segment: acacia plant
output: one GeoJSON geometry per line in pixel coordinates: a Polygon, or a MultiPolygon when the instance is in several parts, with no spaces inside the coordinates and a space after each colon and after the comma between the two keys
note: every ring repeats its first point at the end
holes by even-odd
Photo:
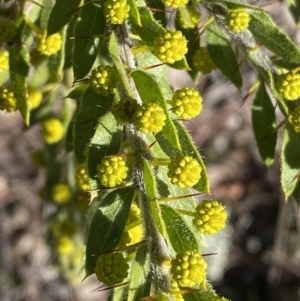
{"type": "Polygon", "coordinates": [[[84,265],[87,277],[95,273],[100,282],[112,289],[111,300],[200,300],[207,301],[228,300],[217,295],[207,279],[207,264],[201,251],[206,235],[213,235],[224,228],[227,217],[225,209],[219,201],[211,197],[206,169],[200,154],[182,122],[197,116],[202,111],[202,97],[196,89],[186,87],[173,91],[167,80],[168,67],[187,71],[196,82],[198,77],[218,69],[239,91],[244,83],[239,66],[247,60],[257,72],[257,80],[248,93],[255,94],[252,109],[253,130],[261,157],[268,167],[273,163],[278,129],[284,126],[281,153],[281,183],[286,199],[292,196],[300,203],[299,171],[300,167],[300,108],[298,99],[300,95],[300,53],[296,45],[272,20],[264,9],[240,1],[228,0],[148,0],[59,0],[13,1],[1,1],[0,40],[2,47],[0,55],[1,81],[0,108],[8,112],[21,111],[26,127],[41,122],[41,133],[45,143],[44,149],[34,154],[34,162],[45,167],[46,183],[41,195],[45,199],[52,199],[57,205],[58,225],[52,226],[53,236],[64,229],[66,235],[58,238],[58,251],[64,253],[71,248],[70,238],[74,237],[76,217],[67,220],[77,209],[84,214],[85,209],[79,198],[86,191],[89,197],[88,221],[84,265]],[[197,204],[194,197],[198,193],[206,194],[206,200],[197,204]],[[276,121],[275,107],[281,111],[281,120],[276,121]],[[166,18],[166,12],[175,18],[175,23],[166,18]]]}

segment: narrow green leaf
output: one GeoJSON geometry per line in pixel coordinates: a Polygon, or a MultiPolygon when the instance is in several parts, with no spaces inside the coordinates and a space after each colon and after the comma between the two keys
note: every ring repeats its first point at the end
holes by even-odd
{"type": "Polygon", "coordinates": [[[80,19],[77,23],[75,29],[75,36],[73,66],[75,80],[82,79],[88,74],[92,67],[100,50],[101,44],[105,30],[105,19],[100,5],[95,2],[90,2],[81,9],[80,19]]]}
{"type": "Polygon", "coordinates": [[[89,183],[90,183],[90,189],[92,190],[97,189],[100,185],[96,176],[97,174],[97,167],[105,156],[114,155],[118,153],[121,145],[123,132],[122,131],[123,127],[118,123],[115,118],[111,112],[107,112],[99,121],[96,127],[95,133],[88,144],[87,149],[87,160],[89,175],[91,179],[89,183]]]}
{"type": "Polygon", "coordinates": [[[208,51],[214,63],[219,70],[239,89],[242,87],[242,76],[241,76],[238,63],[237,58],[233,50],[230,42],[226,36],[217,24],[216,22],[212,22],[207,28],[206,40],[207,46],[208,51]]]}
{"type": "Polygon", "coordinates": [[[256,39],[260,42],[267,48],[272,51],[279,56],[282,57],[283,61],[294,64],[298,66],[300,63],[300,52],[296,45],[295,45],[285,33],[275,25],[271,18],[265,11],[261,10],[253,10],[249,12],[251,17],[248,29],[250,30],[256,39]]]}
{"type": "Polygon", "coordinates": [[[96,93],[93,89],[89,87],[85,92],[82,98],[79,112],[76,117],[74,129],[74,152],[76,160],[78,164],[83,163],[85,159],[87,149],[87,145],[90,141],[96,131],[96,127],[99,121],[99,118],[105,115],[109,109],[108,109],[112,104],[113,96],[104,97],[96,93]]]}
{"type": "Polygon", "coordinates": [[[109,42],[109,53],[121,78],[121,79],[126,90],[128,95],[131,95],[132,93],[128,79],[128,75],[124,67],[124,65],[121,59],[121,51],[124,52],[125,51],[127,51],[125,49],[121,50],[119,43],[117,41],[116,35],[112,32],[109,42]]]}
{"type": "Polygon", "coordinates": [[[183,151],[183,153],[197,159],[199,163],[202,168],[200,181],[193,188],[198,190],[201,192],[205,192],[209,194],[210,193],[208,177],[205,165],[204,164],[201,156],[194,143],[191,138],[186,129],[179,121],[175,120],[174,119],[174,123],[176,127],[176,128],[183,151]]]}
{"type": "Polygon", "coordinates": [[[17,44],[16,44],[9,48],[9,60],[10,82],[17,96],[19,109],[24,119],[25,124],[28,126],[29,124],[29,110],[27,102],[27,86],[26,81],[29,70],[29,54],[26,47],[21,47],[17,44]]]}
{"type": "Polygon", "coordinates": [[[69,23],[72,18],[74,13],[71,12],[76,9],[79,5],[81,1],[82,0],[71,0],[65,1],[57,0],[50,14],[47,31],[48,36],[49,36],[60,31],[65,25],[69,23]]]}
{"type": "Polygon", "coordinates": [[[50,15],[50,14],[55,3],[55,0],[42,0],[42,4],[41,2],[39,2],[43,7],[41,10],[39,18],[40,24],[40,28],[44,30],[45,29],[47,29],[49,19],[50,15]]]}
{"type": "Polygon", "coordinates": [[[165,223],[169,239],[175,252],[180,254],[187,250],[199,250],[199,247],[197,237],[192,231],[183,219],[182,217],[176,210],[169,206],[164,204],[160,204],[163,219],[165,223]]]}
{"type": "Polygon", "coordinates": [[[175,148],[181,149],[181,145],[180,145],[178,136],[174,125],[170,116],[166,101],[162,92],[159,84],[154,76],[143,71],[138,70],[131,73],[131,75],[135,83],[137,89],[142,100],[144,104],[154,102],[158,104],[163,108],[166,118],[165,124],[161,132],[175,148]]]}
{"type": "Polygon", "coordinates": [[[257,92],[255,96],[252,108],[252,124],[255,137],[258,149],[261,157],[265,163],[269,167],[273,162],[275,153],[275,149],[277,137],[277,132],[275,131],[276,125],[275,109],[274,108],[270,98],[263,83],[261,83],[257,92]]]}
{"type": "Polygon", "coordinates": [[[91,275],[94,271],[97,259],[97,255],[101,253],[112,251],[117,247],[122,235],[129,215],[131,203],[134,195],[134,191],[130,186],[125,188],[120,188],[113,191],[107,195],[101,200],[99,208],[95,212],[92,221],[88,230],[86,245],[86,262],[85,267],[87,276],[91,275]]]}
{"type": "Polygon", "coordinates": [[[143,173],[143,177],[145,185],[146,194],[149,200],[152,216],[156,226],[164,238],[165,237],[166,237],[165,227],[162,219],[161,212],[158,200],[157,191],[156,181],[153,173],[149,164],[147,160],[143,160],[143,166],[144,168],[143,173]]]}
{"type": "Polygon", "coordinates": [[[286,199],[292,194],[298,182],[297,176],[299,172],[300,168],[300,137],[294,130],[292,126],[288,123],[284,128],[282,145],[281,160],[281,183],[284,193],[286,199]]]}
{"type": "Polygon", "coordinates": [[[128,0],[128,4],[130,5],[130,11],[129,13],[130,19],[132,23],[136,23],[138,26],[142,26],[141,21],[139,10],[137,5],[137,1],[133,0],[128,0]]]}
{"type": "Polygon", "coordinates": [[[141,298],[149,296],[150,292],[150,282],[148,283],[148,276],[150,269],[150,254],[148,250],[148,244],[143,244],[145,245],[140,246],[137,252],[134,263],[132,269],[131,276],[128,293],[128,297],[127,301],[141,300],[141,298]]]}

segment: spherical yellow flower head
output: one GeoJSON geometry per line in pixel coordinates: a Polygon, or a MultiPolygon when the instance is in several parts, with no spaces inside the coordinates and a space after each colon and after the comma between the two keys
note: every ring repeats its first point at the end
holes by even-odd
{"type": "Polygon", "coordinates": [[[53,118],[51,118],[44,121],[42,127],[42,135],[47,144],[53,144],[58,142],[63,138],[65,131],[65,129],[63,124],[59,119],[53,118]]]}
{"type": "Polygon", "coordinates": [[[89,181],[89,177],[87,163],[81,163],[83,164],[79,164],[76,169],[76,173],[75,175],[76,181],[78,185],[82,190],[86,191],[90,189],[89,181]]]}
{"type": "Polygon", "coordinates": [[[207,264],[203,258],[201,254],[195,251],[186,251],[182,254],[177,254],[176,258],[171,261],[171,270],[172,276],[177,282],[181,287],[193,287],[198,286],[205,280],[206,274],[207,264]]]}
{"type": "Polygon", "coordinates": [[[73,253],[75,247],[73,241],[67,236],[62,236],[58,241],[56,248],[59,255],[69,255],[73,253]]]}
{"type": "Polygon", "coordinates": [[[36,47],[37,51],[46,56],[50,56],[55,54],[61,49],[62,45],[62,39],[60,34],[58,33],[51,35],[47,37],[47,31],[43,30],[37,35],[36,40],[36,47]]]}
{"type": "Polygon", "coordinates": [[[191,29],[196,28],[196,27],[199,23],[201,18],[201,14],[197,11],[194,5],[187,5],[186,8],[189,17],[188,21],[184,14],[178,13],[177,13],[176,17],[180,27],[186,29],[191,29]]]}
{"type": "Polygon", "coordinates": [[[170,6],[176,9],[177,8],[182,7],[187,4],[189,0],[163,0],[163,4],[166,6],[170,6]]]}
{"type": "Polygon", "coordinates": [[[18,110],[18,102],[16,97],[14,93],[10,87],[0,87],[0,110],[5,110],[8,112],[12,112],[18,110]]]}
{"type": "Polygon", "coordinates": [[[174,159],[173,158],[171,162],[168,166],[168,176],[171,180],[171,183],[181,188],[190,188],[197,184],[200,178],[202,169],[197,160],[189,156],[184,156],[174,159]]]}
{"type": "Polygon", "coordinates": [[[193,220],[193,224],[196,226],[199,231],[206,235],[210,235],[215,234],[221,230],[225,227],[227,218],[227,214],[225,209],[223,205],[219,202],[215,200],[203,200],[196,208],[196,215],[193,220]]]}
{"type": "Polygon", "coordinates": [[[233,9],[235,10],[230,10],[227,14],[225,18],[225,22],[228,28],[232,31],[237,33],[242,31],[249,27],[248,26],[250,21],[250,16],[247,11],[246,11],[242,9],[233,9]]]}
{"type": "Polygon", "coordinates": [[[39,90],[35,89],[30,89],[28,93],[28,97],[27,100],[28,106],[30,109],[34,109],[38,107],[41,103],[43,96],[43,95],[39,90]]]}
{"type": "Polygon", "coordinates": [[[199,47],[194,54],[192,59],[194,68],[195,70],[200,72],[204,74],[207,74],[213,71],[216,67],[210,56],[210,55],[206,47],[199,47]]]}
{"type": "Polygon", "coordinates": [[[12,41],[16,35],[17,31],[17,27],[14,23],[9,20],[5,19],[1,19],[3,20],[0,20],[0,43],[8,43],[12,41]]]}
{"type": "Polygon", "coordinates": [[[128,168],[124,159],[120,156],[108,156],[110,157],[103,158],[101,161],[100,165],[97,166],[98,173],[97,175],[102,185],[106,187],[112,188],[117,186],[123,183],[123,182],[126,178],[128,173],[128,168]]]}
{"type": "Polygon", "coordinates": [[[108,253],[106,254],[102,254],[98,257],[95,269],[95,273],[99,281],[109,286],[113,286],[124,281],[127,278],[129,266],[124,257],[121,253],[108,253]]]}
{"type": "Polygon", "coordinates": [[[0,72],[5,71],[9,69],[9,52],[5,50],[6,51],[0,51],[0,72]]]}
{"type": "Polygon", "coordinates": [[[182,298],[182,294],[179,293],[180,289],[177,282],[173,279],[171,279],[171,293],[173,296],[173,300],[176,301],[184,301],[183,296],[182,298]]]}
{"type": "Polygon", "coordinates": [[[300,106],[296,107],[293,111],[288,117],[289,122],[291,123],[295,131],[295,132],[300,133],[300,106]]]}
{"type": "Polygon", "coordinates": [[[295,73],[291,71],[287,73],[279,75],[279,76],[276,81],[276,86],[279,92],[284,98],[286,100],[290,101],[297,100],[300,96],[300,75],[299,73],[295,73]]]}
{"type": "Polygon", "coordinates": [[[176,114],[178,118],[186,119],[187,120],[191,119],[195,117],[201,112],[202,108],[202,98],[198,91],[192,88],[186,87],[176,91],[173,96],[172,101],[172,107],[173,107],[172,111],[176,114]]]}
{"type": "Polygon", "coordinates": [[[162,130],[163,127],[165,123],[166,117],[162,107],[155,103],[149,103],[138,107],[135,112],[133,120],[133,122],[137,129],[138,130],[144,133],[157,133],[162,130]]]}
{"type": "Polygon", "coordinates": [[[130,6],[127,2],[127,0],[108,0],[104,2],[104,12],[105,18],[113,24],[122,24],[129,16],[130,6]]]}
{"type": "Polygon", "coordinates": [[[120,100],[117,104],[113,105],[112,109],[112,113],[115,117],[118,122],[122,124],[128,124],[133,122],[133,116],[138,106],[138,104],[136,100],[130,97],[125,97],[120,100]]]}
{"type": "Polygon", "coordinates": [[[166,30],[166,32],[162,33],[154,39],[154,48],[153,52],[163,63],[172,64],[177,61],[179,61],[183,59],[188,50],[187,45],[187,40],[183,35],[181,31],[166,30]]]}
{"type": "Polygon", "coordinates": [[[66,184],[61,183],[54,185],[52,188],[52,198],[55,203],[61,204],[66,202],[70,199],[71,195],[71,191],[68,185],[66,184]]]}
{"type": "Polygon", "coordinates": [[[110,94],[114,94],[119,81],[119,77],[118,73],[115,68],[112,67],[108,65],[104,66],[99,66],[95,69],[93,69],[91,75],[90,80],[90,84],[93,89],[98,93],[102,95],[107,96],[110,94]]]}

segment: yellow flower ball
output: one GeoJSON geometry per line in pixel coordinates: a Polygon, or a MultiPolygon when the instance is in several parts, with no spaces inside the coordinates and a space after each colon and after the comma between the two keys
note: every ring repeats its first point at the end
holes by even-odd
{"type": "Polygon", "coordinates": [[[44,121],[42,127],[42,135],[46,142],[46,143],[51,144],[52,144],[56,143],[62,139],[65,133],[65,129],[64,126],[60,120],[55,118],[51,118],[44,121]]]}
{"type": "Polygon", "coordinates": [[[27,101],[29,109],[34,109],[38,107],[41,103],[43,96],[43,94],[38,90],[36,89],[32,89],[28,91],[28,96],[27,101]]]}
{"type": "Polygon", "coordinates": [[[60,34],[58,33],[51,35],[47,37],[47,32],[48,31],[44,30],[37,35],[36,40],[37,43],[36,46],[37,51],[46,56],[50,56],[55,54],[61,49],[62,45],[62,38],[60,34]]]}
{"type": "Polygon", "coordinates": [[[67,202],[70,199],[71,195],[71,191],[68,185],[63,183],[61,183],[54,185],[52,188],[52,199],[53,199],[55,203],[60,204],[67,202]]]}

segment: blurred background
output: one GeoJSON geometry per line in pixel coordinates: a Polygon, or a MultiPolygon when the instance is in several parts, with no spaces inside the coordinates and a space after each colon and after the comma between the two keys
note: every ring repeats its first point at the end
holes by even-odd
{"type": "MultiPolygon", "coordinates": [[[[186,124],[203,157],[208,169],[212,194],[226,205],[229,215],[229,223],[225,230],[216,236],[207,238],[207,247],[203,248],[203,253],[218,253],[205,258],[209,261],[209,277],[218,293],[233,301],[300,301],[300,212],[294,200],[284,200],[280,187],[279,170],[279,157],[268,171],[258,154],[251,126],[251,112],[252,96],[242,101],[247,92],[256,79],[256,75],[248,64],[241,65],[244,82],[243,91],[237,91],[218,71],[200,78],[197,86],[204,98],[204,109],[200,116],[186,124]]],[[[39,161],[36,152],[43,147],[40,125],[35,125],[29,129],[25,128],[20,113],[0,114],[0,301],[33,301],[37,300],[50,301],[83,301],[106,300],[105,294],[96,291],[100,286],[97,280],[92,276],[83,282],[82,258],[85,220],[84,218],[89,199],[84,192],[76,197],[81,203],[72,208],[72,214],[65,209],[57,212],[56,207],[45,199],[43,192],[45,173],[44,169],[39,167],[39,161]],[[58,237],[54,235],[58,232],[64,234],[58,237]]],[[[298,43],[299,39],[295,23],[285,3],[265,2],[265,9],[270,12],[280,26],[298,43]]],[[[175,90],[186,85],[195,86],[186,73],[170,70],[170,81],[175,90]]],[[[58,153],[58,160],[64,161],[73,159],[58,153]]],[[[278,113],[278,121],[284,118],[278,113]]],[[[280,148],[281,140],[276,146],[280,148]]],[[[58,95],[61,99],[66,95],[58,95]]]]}

